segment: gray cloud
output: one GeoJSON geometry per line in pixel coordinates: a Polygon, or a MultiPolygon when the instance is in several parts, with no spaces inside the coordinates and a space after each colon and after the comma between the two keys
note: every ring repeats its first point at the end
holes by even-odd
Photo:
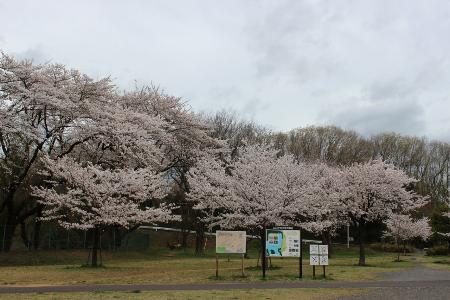
{"type": "Polygon", "coordinates": [[[308,125],[333,123],[360,131],[365,134],[376,133],[384,130],[446,138],[450,128],[449,112],[450,55],[450,3],[446,1],[372,0],[362,1],[344,0],[214,1],[93,1],[83,0],[72,2],[49,0],[38,1],[24,0],[12,1],[0,0],[0,17],[2,24],[0,46],[4,51],[40,62],[48,60],[63,63],[83,71],[96,78],[109,75],[123,88],[133,87],[136,79],[139,83],[152,82],[162,87],[168,92],[185,98],[197,111],[212,111],[224,108],[231,108],[260,123],[282,130],[308,125]]]}
{"type": "Polygon", "coordinates": [[[426,124],[424,120],[424,110],[417,102],[398,102],[384,101],[382,102],[370,102],[358,105],[350,105],[346,107],[338,108],[337,111],[327,111],[326,113],[329,123],[339,125],[345,128],[354,130],[368,136],[374,134],[384,131],[392,131],[394,127],[397,133],[422,136],[426,131],[426,124]]]}

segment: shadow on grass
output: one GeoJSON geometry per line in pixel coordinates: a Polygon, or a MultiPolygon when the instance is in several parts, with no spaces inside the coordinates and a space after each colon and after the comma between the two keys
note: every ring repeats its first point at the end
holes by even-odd
{"type": "Polygon", "coordinates": [[[450,265],[450,260],[439,260],[437,261],[433,261],[433,263],[438,264],[445,264],[450,265]]]}
{"type": "MultiPolygon", "coordinates": [[[[262,267],[260,266],[248,266],[250,267],[245,267],[245,270],[252,271],[261,271],[262,269],[262,267]]],[[[272,266],[271,266],[265,269],[268,270],[277,270],[282,269],[282,267],[274,265],[272,266]]]]}

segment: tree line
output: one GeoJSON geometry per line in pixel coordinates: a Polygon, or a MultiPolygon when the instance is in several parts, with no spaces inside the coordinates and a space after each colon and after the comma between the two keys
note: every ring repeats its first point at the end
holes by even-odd
{"type": "MultiPolygon", "coordinates": [[[[141,224],[166,223],[179,227],[187,234],[188,230],[196,230],[196,252],[201,255],[205,230],[215,227],[249,227],[256,231],[274,224],[274,220],[301,225],[313,232],[331,236],[346,222],[351,222],[359,228],[364,228],[365,222],[383,221],[420,207],[412,216],[411,223],[418,222],[420,213],[445,218],[436,223],[441,237],[449,239],[446,222],[450,147],[447,143],[389,133],[366,137],[335,127],[305,127],[286,132],[274,132],[251,122],[241,120],[232,113],[222,111],[211,115],[196,114],[183,99],[172,96],[153,86],[138,87],[130,91],[120,91],[109,78],[95,79],[59,64],[36,64],[27,60],[21,61],[2,53],[0,60],[0,183],[1,190],[0,215],[5,236],[3,250],[8,252],[18,227],[25,244],[37,249],[40,243],[39,232],[42,222],[53,221],[64,227],[92,231],[94,248],[98,247],[99,234],[107,230],[131,231],[141,224]],[[371,203],[366,209],[377,208],[374,219],[368,217],[373,212],[355,212],[357,199],[371,203]],[[258,209],[263,199],[272,218],[258,219],[258,209]],[[34,241],[26,241],[26,224],[34,224],[34,241]],[[354,190],[357,184],[367,187],[364,191],[354,190]],[[246,218],[242,218],[242,208],[247,212],[246,218]],[[374,178],[378,178],[378,185],[373,185],[374,178]]],[[[393,228],[393,221],[380,228],[393,228]]]]}

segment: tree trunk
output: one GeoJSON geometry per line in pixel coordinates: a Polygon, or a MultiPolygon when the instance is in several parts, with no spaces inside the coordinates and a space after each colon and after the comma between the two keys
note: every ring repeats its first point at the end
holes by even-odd
{"type": "Polygon", "coordinates": [[[184,249],[188,248],[187,247],[187,241],[189,233],[189,230],[185,229],[187,230],[183,230],[181,234],[182,235],[181,246],[184,249]]]}
{"type": "Polygon", "coordinates": [[[6,223],[6,227],[4,231],[4,235],[3,240],[4,240],[3,249],[1,249],[5,252],[9,252],[11,249],[12,244],[14,235],[17,225],[15,216],[12,211],[8,208],[8,215],[6,223]]]}
{"type": "Polygon", "coordinates": [[[29,241],[26,229],[26,226],[24,222],[22,222],[20,223],[21,233],[21,237],[24,244],[27,249],[29,249],[31,248],[30,241],[29,241]]]}
{"type": "MultiPolygon", "coordinates": [[[[249,249],[249,240],[250,239],[246,238],[246,249],[249,249]]],[[[244,255],[244,258],[248,259],[249,258],[248,253],[248,251],[246,251],[244,255]]]]}
{"type": "Polygon", "coordinates": [[[92,253],[91,260],[91,267],[97,267],[98,265],[98,258],[97,253],[98,255],[99,239],[99,228],[97,227],[95,227],[93,231],[93,243],[91,253],[92,253]]]}
{"type": "Polygon", "coordinates": [[[204,255],[204,240],[205,242],[204,230],[203,225],[199,225],[197,228],[196,233],[195,253],[196,256],[200,256],[204,255]]]}
{"type": "Polygon", "coordinates": [[[331,258],[332,254],[332,237],[330,232],[328,230],[327,232],[323,232],[322,237],[323,243],[327,245],[328,245],[328,257],[331,258]]]}
{"type": "Polygon", "coordinates": [[[448,242],[448,254],[450,257],[450,239],[446,242],[448,242]]]}
{"type": "MultiPolygon", "coordinates": [[[[33,248],[34,250],[38,250],[40,243],[40,231],[42,223],[38,218],[36,218],[33,231],[33,248]]],[[[40,217],[40,214],[38,214],[38,217],[40,217]]]]}
{"type": "Polygon", "coordinates": [[[364,225],[361,221],[358,227],[359,235],[359,266],[364,266],[366,265],[365,260],[365,245],[364,247],[365,231],[364,225]]]}

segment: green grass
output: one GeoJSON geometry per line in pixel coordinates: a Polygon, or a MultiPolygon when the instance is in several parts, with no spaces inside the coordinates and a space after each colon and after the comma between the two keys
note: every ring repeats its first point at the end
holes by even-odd
{"type": "MultiPolygon", "coordinates": [[[[219,279],[215,279],[215,258],[214,253],[210,252],[203,257],[195,257],[188,252],[179,251],[169,251],[165,249],[152,249],[147,251],[131,251],[103,252],[103,259],[104,266],[100,268],[92,268],[80,267],[86,262],[87,252],[83,251],[32,251],[14,252],[0,255],[0,265],[2,269],[0,276],[0,284],[7,285],[45,285],[52,284],[56,285],[71,284],[181,284],[227,282],[240,282],[261,281],[261,269],[256,267],[257,256],[256,251],[249,251],[250,258],[245,260],[245,277],[241,276],[240,268],[241,264],[240,258],[235,255],[230,255],[230,262],[227,261],[227,256],[221,256],[220,263],[219,279]]],[[[358,254],[356,249],[336,249],[327,269],[327,280],[368,280],[375,279],[379,273],[398,270],[412,266],[414,263],[409,256],[402,258],[403,262],[394,262],[395,255],[371,251],[367,255],[368,266],[362,267],[357,266],[358,254]]],[[[287,281],[298,280],[298,260],[294,258],[273,258],[272,263],[275,267],[267,271],[267,280],[276,281],[287,281]]],[[[309,264],[308,257],[305,253],[303,263],[304,280],[312,280],[312,268],[309,264]]],[[[321,279],[322,269],[318,268],[316,272],[317,278],[321,279]]]]}
{"type": "Polygon", "coordinates": [[[13,294],[1,295],[2,299],[95,299],[156,299],[174,299],[237,299],[254,300],[267,299],[333,299],[336,297],[348,296],[361,293],[364,290],[358,289],[267,289],[263,289],[259,290],[251,289],[245,290],[227,290],[195,291],[186,291],[164,292],[159,291],[143,292],[138,291],[128,292],[108,292],[74,293],[52,293],[30,294],[13,294]]]}
{"type": "Polygon", "coordinates": [[[431,268],[443,270],[450,271],[450,256],[424,256],[417,259],[424,265],[431,268]]]}

